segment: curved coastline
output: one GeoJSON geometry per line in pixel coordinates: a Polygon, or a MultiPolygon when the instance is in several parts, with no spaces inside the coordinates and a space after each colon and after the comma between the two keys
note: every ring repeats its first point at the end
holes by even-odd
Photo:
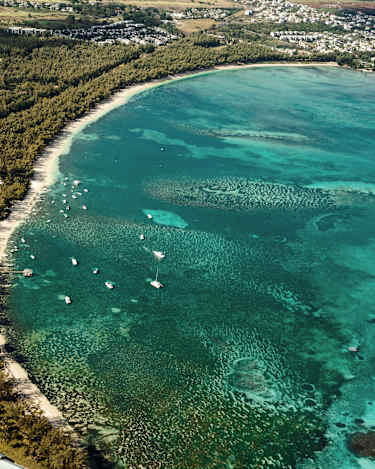
{"type": "MultiPolygon", "coordinates": [[[[89,125],[113,110],[127,103],[132,96],[147,90],[174,81],[211,73],[249,68],[272,67],[338,67],[336,62],[308,62],[304,63],[282,62],[273,63],[257,63],[238,65],[223,65],[204,70],[180,74],[135,85],[115,92],[111,98],[100,103],[89,113],[69,123],[43,152],[34,165],[34,174],[27,194],[24,199],[13,204],[10,215],[4,220],[0,222],[0,260],[4,267],[8,265],[6,250],[10,238],[17,228],[27,219],[40,196],[51,185],[55,182],[59,174],[58,163],[59,157],[69,152],[74,136],[89,125]]],[[[0,327],[0,359],[4,360],[8,376],[14,380],[17,391],[33,405],[37,407],[52,424],[68,431],[74,435],[74,431],[68,424],[59,410],[51,404],[30,379],[23,367],[8,355],[5,350],[6,340],[6,327],[0,327]]]]}

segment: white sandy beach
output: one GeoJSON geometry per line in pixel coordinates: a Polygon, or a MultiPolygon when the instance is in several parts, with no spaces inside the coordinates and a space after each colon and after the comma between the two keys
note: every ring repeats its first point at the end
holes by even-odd
{"type": "MultiPolygon", "coordinates": [[[[43,191],[53,184],[58,176],[58,157],[68,153],[74,136],[91,123],[97,120],[114,109],[124,104],[134,95],[150,88],[158,86],[173,80],[183,79],[192,76],[226,70],[230,70],[254,67],[273,67],[277,66],[290,67],[306,67],[310,66],[327,67],[337,66],[335,62],[323,63],[270,63],[239,65],[225,65],[197,72],[190,72],[133,86],[119,91],[108,100],[100,104],[93,110],[86,115],[68,124],[51,145],[47,148],[34,165],[34,176],[30,188],[26,197],[23,201],[17,202],[13,205],[11,215],[5,220],[0,223],[0,260],[7,265],[6,250],[9,239],[14,232],[27,218],[30,214],[34,205],[43,191]]],[[[5,353],[4,346],[6,342],[5,334],[0,335],[0,358],[4,359],[8,373],[16,382],[17,389],[27,398],[40,409],[45,416],[54,424],[72,431],[57,408],[51,405],[34,384],[30,381],[26,372],[21,366],[5,353]]]]}

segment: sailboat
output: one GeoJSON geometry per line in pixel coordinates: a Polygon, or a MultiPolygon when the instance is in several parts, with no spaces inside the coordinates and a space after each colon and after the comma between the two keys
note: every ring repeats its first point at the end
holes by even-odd
{"type": "Polygon", "coordinates": [[[164,253],[161,251],[156,251],[154,250],[152,251],[157,260],[159,261],[165,258],[165,253],[164,253]]]}
{"type": "Polygon", "coordinates": [[[156,276],[155,280],[151,281],[150,284],[152,286],[155,288],[159,289],[164,287],[164,286],[158,279],[158,268],[157,266],[156,276]]]}

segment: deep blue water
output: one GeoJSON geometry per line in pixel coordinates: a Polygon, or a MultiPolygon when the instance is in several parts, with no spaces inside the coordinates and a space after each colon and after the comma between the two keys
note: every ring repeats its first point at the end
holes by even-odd
{"type": "Polygon", "coordinates": [[[51,401],[57,405],[82,434],[91,439],[120,467],[223,468],[275,467],[370,468],[372,463],[348,453],[346,441],[352,433],[375,426],[374,402],[375,276],[375,172],[374,149],[375,126],[374,77],[336,68],[289,68],[275,67],[211,73],[157,87],[131,98],[129,103],[88,126],[74,140],[69,154],[60,158],[60,178],[40,202],[35,213],[11,240],[20,248],[13,256],[19,268],[30,267],[38,274],[31,279],[16,278],[9,303],[17,347],[26,357],[28,370],[51,401]],[[164,288],[157,291],[150,284],[158,269],[164,288]],[[165,258],[158,262],[152,250],[165,252],[165,258]],[[70,296],[73,304],[65,305],[64,296],[70,296]],[[104,282],[111,281],[116,288],[107,289],[104,282]],[[71,258],[78,258],[79,266],[72,266],[71,258]]]}

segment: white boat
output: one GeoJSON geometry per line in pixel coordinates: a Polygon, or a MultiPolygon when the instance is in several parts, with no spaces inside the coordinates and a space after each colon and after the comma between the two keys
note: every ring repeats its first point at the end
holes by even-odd
{"type": "Polygon", "coordinates": [[[30,258],[34,260],[35,259],[35,255],[30,255],[30,258]]]}
{"type": "Polygon", "coordinates": [[[78,260],[76,258],[72,258],[72,264],[73,266],[77,266],[78,264],[78,260]]]}
{"type": "Polygon", "coordinates": [[[142,233],[139,237],[140,240],[144,240],[145,239],[145,235],[143,234],[142,233]]]}
{"type": "Polygon", "coordinates": [[[165,258],[165,253],[164,253],[160,251],[153,251],[155,250],[152,251],[154,255],[158,260],[163,260],[161,259],[165,258]]]}
{"type": "Polygon", "coordinates": [[[111,282],[107,281],[106,280],[105,285],[106,287],[110,289],[113,289],[114,287],[114,286],[111,282]]]}
{"type": "Polygon", "coordinates": [[[78,197],[74,194],[72,194],[72,198],[75,199],[78,197]]]}
{"type": "Polygon", "coordinates": [[[149,212],[147,215],[147,218],[151,220],[153,217],[149,212]]]}
{"type": "Polygon", "coordinates": [[[151,281],[150,284],[152,286],[157,289],[163,288],[164,286],[158,279],[158,266],[157,268],[155,280],[151,281]]]}
{"type": "Polygon", "coordinates": [[[87,187],[86,189],[85,187],[84,192],[86,192],[87,194],[88,190],[87,187]]]}
{"type": "Polygon", "coordinates": [[[164,287],[164,285],[159,282],[159,281],[155,279],[156,280],[151,281],[150,284],[152,286],[155,288],[159,289],[164,287]]]}
{"type": "Polygon", "coordinates": [[[26,243],[26,240],[23,238],[21,238],[21,242],[24,243],[26,243]]]}
{"type": "Polygon", "coordinates": [[[67,200],[65,199],[63,199],[63,204],[66,204],[67,202],[67,200]]]}
{"type": "Polygon", "coordinates": [[[82,209],[85,210],[87,210],[87,206],[86,205],[82,205],[82,209]]]}
{"type": "Polygon", "coordinates": [[[65,298],[65,303],[67,304],[71,304],[72,302],[71,298],[69,296],[65,296],[64,300],[65,298]]]}
{"type": "Polygon", "coordinates": [[[94,275],[100,274],[99,273],[99,269],[98,268],[94,268],[92,272],[94,275]]]}
{"type": "Polygon", "coordinates": [[[73,182],[74,186],[76,186],[77,187],[80,183],[82,181],[78,180],[74,180],[73,182]]]}

